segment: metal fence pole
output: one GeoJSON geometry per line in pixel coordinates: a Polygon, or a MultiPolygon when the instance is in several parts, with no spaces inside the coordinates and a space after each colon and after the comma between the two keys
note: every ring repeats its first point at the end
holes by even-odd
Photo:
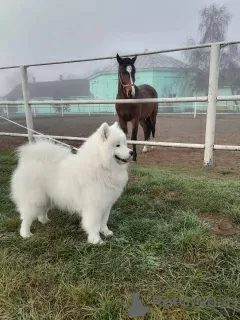
{"type": "Polygon", "coordinates": [[[28,84],[27,67],[23,66],[20,66],[20,70],[22,86],[23,100],[24,100],[25,112],[27,128],[30,128],[27,130],[28,132],[28,139],[30,143],[33,142],[33,132],[29,130],[30,129],[34,130],[33,129],[33,121],[31,107],[29,103],[28,88],[28,84]]]}
{"type": "Polygon", "coordinates": [[[197,103],[195,101],[194,106],[194,118],[196,118],[196,117],[197,109],[196,111],[197,107],[197,103]]]}
{"type": "Polygon", "coordinates": [[[36,106],[34,104],[33,108],[34,114],[35,119],[36,117],[36,106]]]}
{"type": "Polygon", "coordinates": [[[214,44],[211,46],[210,67],[209,77],[208,98],[207,116],[206,121],[205,141],[204,162],[204,166],[211,166],[213,163],[213,150],[215,138],[215,134],[216,112],[216,107],[218,88],[219,67],[220,53],[220,44],[214,44]]]}

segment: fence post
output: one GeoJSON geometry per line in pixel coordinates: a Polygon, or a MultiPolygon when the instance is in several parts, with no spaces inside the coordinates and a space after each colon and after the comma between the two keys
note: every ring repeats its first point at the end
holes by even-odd
{"type": "Polygon", "coordinates": [[[216,106],[218,90],[219,65],[220,53],[220,44],[213,44],[211,45],[210,68],[209,76],[208,97],[207,115],[206,120],[205,142],[204,159],[204,166],[211,166],[213,163],[213,150],[215,138],[215,134],[216,112],[216,106]]]}
{"type": "Polygon", "coordinates": [[[33,142],[33,132],[28,129],[32,129],[33,131],[33,121],[31,107],[29,103],[28,88],[28,84],[27,67],[25,66],[20,66],[20,70],[22,86],[22,90],[24,103],[25,109],[26,122],[27,126],[28,136],[29,143],[33,142]]]}
{"type": "Polygon", "coordinates": [[[34,104],[33,108],[34,114],[35,119],[36,117],[36,106],[34,104]]]}
{"type": "Polygon", "coordinates": [[[194,106],[194,118],[196,118],[196,114],[197,110],[196,112],[197,104],[195,101],[194,106]]]}

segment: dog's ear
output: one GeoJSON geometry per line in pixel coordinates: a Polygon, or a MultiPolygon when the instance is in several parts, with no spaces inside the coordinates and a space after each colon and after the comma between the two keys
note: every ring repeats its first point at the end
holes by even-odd
{"type": "Polygon", "coordinates": [[[101,138],[102,136],[103,141],[108,139],[109,133],[109,126],[106,122],[102,124],[100,128],[101,134],[101,138]]]}
{"type": "Polygon", "coordinates": [[[112,126],[118,128],[119,128],[119,123],[117,121],[115,122],[114,123],[112,126]]]}

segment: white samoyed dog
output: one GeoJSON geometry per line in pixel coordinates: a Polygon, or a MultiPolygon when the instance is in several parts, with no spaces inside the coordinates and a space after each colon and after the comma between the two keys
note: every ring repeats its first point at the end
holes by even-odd
{"type": "Polygon", "coordinates": [[[113,235],[113,231],[109,230],[107,224],[110,212],[112,206],[121,195],[128,181],[128,164],[133,153],[127,146],[126,136],[119,126],[117,122],[110,126],[105,122],[88,138],[78,150],[76,154],[73,154],[68,147],[61,146],[45,139],[40,139],[33,143],[24,145],[17,149],[18,161],[18,165],[12,175],[11,182],[11,199],[15,204],[20,215],[21,223],[20,234],[23,238],[27,238],[32,235],[30,230],[32,222],[37,219],[44,224],[50,221],[47,214],[49,209],[55,207],[69,212],[78,214],[81,218],[82,227],[88,235],[88,242],[92,244],[98,244],[103,242],[100,236],[100,233],[107,237],[113,235]]]}

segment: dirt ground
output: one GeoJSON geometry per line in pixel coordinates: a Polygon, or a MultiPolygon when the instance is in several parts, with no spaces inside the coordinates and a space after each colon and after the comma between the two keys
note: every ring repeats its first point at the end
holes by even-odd
{"type": "MultiPolygon", "coordinates": [[[[80,116],[45,116],[34,118],[34,129],[45,134],[85,137],[89,136],[99,126],[105,121],[111,124],[118,119],[114,115],[80,116]]],[[[198,115],[194,120],[193,115],[185,116],[173,116],[159,115],[157,120],[156,131],[156,141],[194,143],[204,143],[205,135],[205,116],[198,115]]],[[[142,146],[137,146],[138,156],[138,163],[143,164],[177,164],[189,167],[203,167],[203,162],[204,150],[200,150],[183,148],[168,148],[158,147],[146,154],[142,154],[142,146]]],[[[217,117],[216,124],[216,144],[221,144],[240,145],[240,116],[221,115],[217,117]]],[[[214,151],[214,169],[223,174],[227,174],[231,173],[240,174],[240,152],[220,151],[214,151]]],[[[17,146],[27,140],[27,138],[11,137],[6,137],[0,136],[0,148],[3,148],[12,150],[17,146]]],[[[0,119],[0,132],[26,133],[26,130],[4,120],[0,119]]],[[[24,118],[10,118],[20,124],[26,125],[24,118]]],[[[143,135],[142,128],[139,126],[138,139],[143,141],[143,135]]],[[[65,141],[75,146],[80,146],[81,141],[65,141]]],[[[129,122],[129,132],[128,137],[130,140],[131,134],[131,125],[129,122]]]]}
{"type": "Polygon", "coordinates": [[[198,213],[198,218],[208,224],[211,232],[216,235],[223,236],[229,236],[237,234],[240,234],[240,227],[238,226],[234,226],[231,222],[229,218],[225,216],[218,213],[200,213],[199,215],[198,213]]]}

